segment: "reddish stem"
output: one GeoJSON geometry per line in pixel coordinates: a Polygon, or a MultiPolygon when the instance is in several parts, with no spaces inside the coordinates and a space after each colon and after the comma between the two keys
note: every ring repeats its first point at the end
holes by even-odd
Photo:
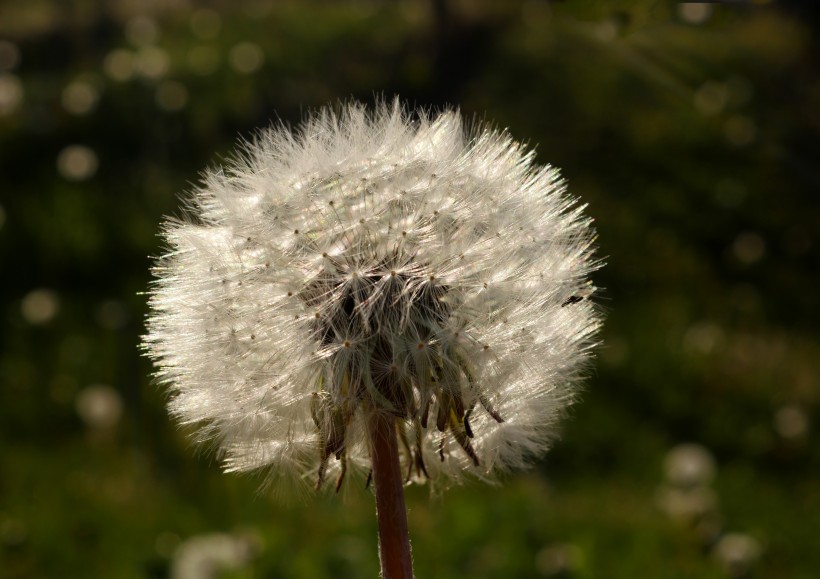
{"type": "Polygon", "coordinates": [[[379,545],[382,575],[383,579],[412,579],[413,575],[403,485],[403,478],[400,465],[394,417],[373,413],[368,426],[371,445],[371,455],[378,524],[379,545]]]}

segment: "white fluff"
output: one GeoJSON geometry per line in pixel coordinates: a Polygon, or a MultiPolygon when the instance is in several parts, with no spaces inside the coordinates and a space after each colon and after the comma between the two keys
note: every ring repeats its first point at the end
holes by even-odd
{"type": "Polygon", "coordinates": [[[403,462],[411,480],[458,481],[466,472],[491,481],[497,472],[523,467],[544,453],[556,435],[556,421],[573,399],[600,322],[587,276],[600,264],[592,258],[594,232],[577,201],[568,195],[556,168],[533,165],[533,155],[505,133],[480,127],[465,132],[459,112],[411,117],[397,102],[367,111],[361,104],[348,104],[338,114],[327,108],[305,121],[294,134],[282,126],[260,133],[227,167],[209,171],[191,199],[188,217],[164,225],[169,249],[155,267],[145,348],[158,365],[158,377],[171,391],[170,412],[183,423],[198,424],[199,440],[216,442],[228,472],[266,468],[271,476],[315,481],[346,466],[367,471],[370,462],[364,421],[371,411],[387,412],[399,418],[403,462]],[[421,424],[425,407],[430,415],[425,428],[421,424]]]}

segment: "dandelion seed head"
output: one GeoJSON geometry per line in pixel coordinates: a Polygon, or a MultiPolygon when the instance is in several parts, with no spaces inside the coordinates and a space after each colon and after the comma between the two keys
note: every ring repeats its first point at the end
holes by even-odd
{"type": "Polygon", "coordinates": [[[157,262],[144,347],[157,364],[157,377],[171,391],[170,411],[180,422],[199,425],[197,439],[217,445],[227,471],[266,470],[273,477],[308,481],[370,468],[365,422],[375,412],[394,416],[408,480],[460,481],[466,472],[491,481],[498,472],[524,467],[544,453],[556,436],[556,422],[574,397],[595,343],[600,315],[590,298],[593,288],[587,279],[595,267],[592,225],[553,167],[534,165],[533,155],[504,132],[481,127],[465,130],[458,112],[411,115],[396,102],[369,110],[358,104],[318,111],[294,131],[278,126],[256,135],[227,166],[208,171],[190,200],[187,217],[165,223],[166,254],[157,262]]]}

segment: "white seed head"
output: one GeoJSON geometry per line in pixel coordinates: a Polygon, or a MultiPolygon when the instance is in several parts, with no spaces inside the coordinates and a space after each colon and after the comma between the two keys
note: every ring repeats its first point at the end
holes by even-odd
{"type": "Polygon", "coordinates": [[[158,378],[171,390],[170,411],[179,421],[198,425],[199,439],[216,442],[228,472],[267,468],[270,476],[322,481],[326,474],[370,467],[365,422],[374,411],[395,416],[407,480],[458,481],[466,472],[491,480],[498,472],[523,467],[546,451],[556,434],[556,421],[572,401],[595,340],[600,314],[588,298],[594,289],[587,277],[600,264],[592,258],[594,233],[582,207],[568,194],[556,168],[533,165],[533,155],[505,133],[479,127],[465,132],[458,112],[411,116],[396,102],[367,111],[361,104],[348,104],[338,113],[326,108],[306,120],[295,133],[281,126],[261,133],[226,167],[207,172],[190,201],[187,217],[166,222],[164,236],[170,248],[155,267],[145,348],[158,365],[158,378]]]}

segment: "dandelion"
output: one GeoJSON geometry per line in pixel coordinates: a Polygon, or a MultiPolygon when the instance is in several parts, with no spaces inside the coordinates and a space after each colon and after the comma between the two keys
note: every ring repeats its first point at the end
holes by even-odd
{"type": "MultiPolygon", "coordinates": [[[[252,536],[238,536],[222,533],[214,533],[192,537],[179,544],[173,551],[170,575],[171,579],[215,579],[224,575],[225,571],[240,571],[251,562],[257,553],[258,547],[257,543],[252,536]]],[[[175,536],[170,536],[171,542],[179,539],[175,536]]]]}
{"type": "Polygon", "coordinates": [[[410,577],[402,485],[409,482],[456,483],[470,476],[493,481],[500,472],[524,467],[544,453],[556,436],[556,421],[573,400],[595,340],[600,317],[590,299],[594,233],[577,200],[569,196],[556,168],[534,165],[533,154],[503,132],[480,126],[466,131],[457,112],[412,117],[397,102],[368,111],[359,104],[319,111],[293,132],[279,126],[257,135],[227,167],[209,171],[192,197],[185,218],[167,221],[164,234],[169,249],[156,266],[145,347],[158,366],[157,378],[171,390],[170,412],[183,423],[198,425],[198,440],[217,445],[226,471],[266,470],[272,481],[294,479],[339,489],[348,473],[358,472],[375,486],[384,577],[410,577]],[[391,541],[406,560],[389,571],[391,541]]]}
{"type": "Polygon", "coordinates": [[[762,555],[762,549],[760,543],[753,537],[739,533],[729,533],[720,538],[713,550],[713,555],[730,577],[747,577],[762,555]]]}

